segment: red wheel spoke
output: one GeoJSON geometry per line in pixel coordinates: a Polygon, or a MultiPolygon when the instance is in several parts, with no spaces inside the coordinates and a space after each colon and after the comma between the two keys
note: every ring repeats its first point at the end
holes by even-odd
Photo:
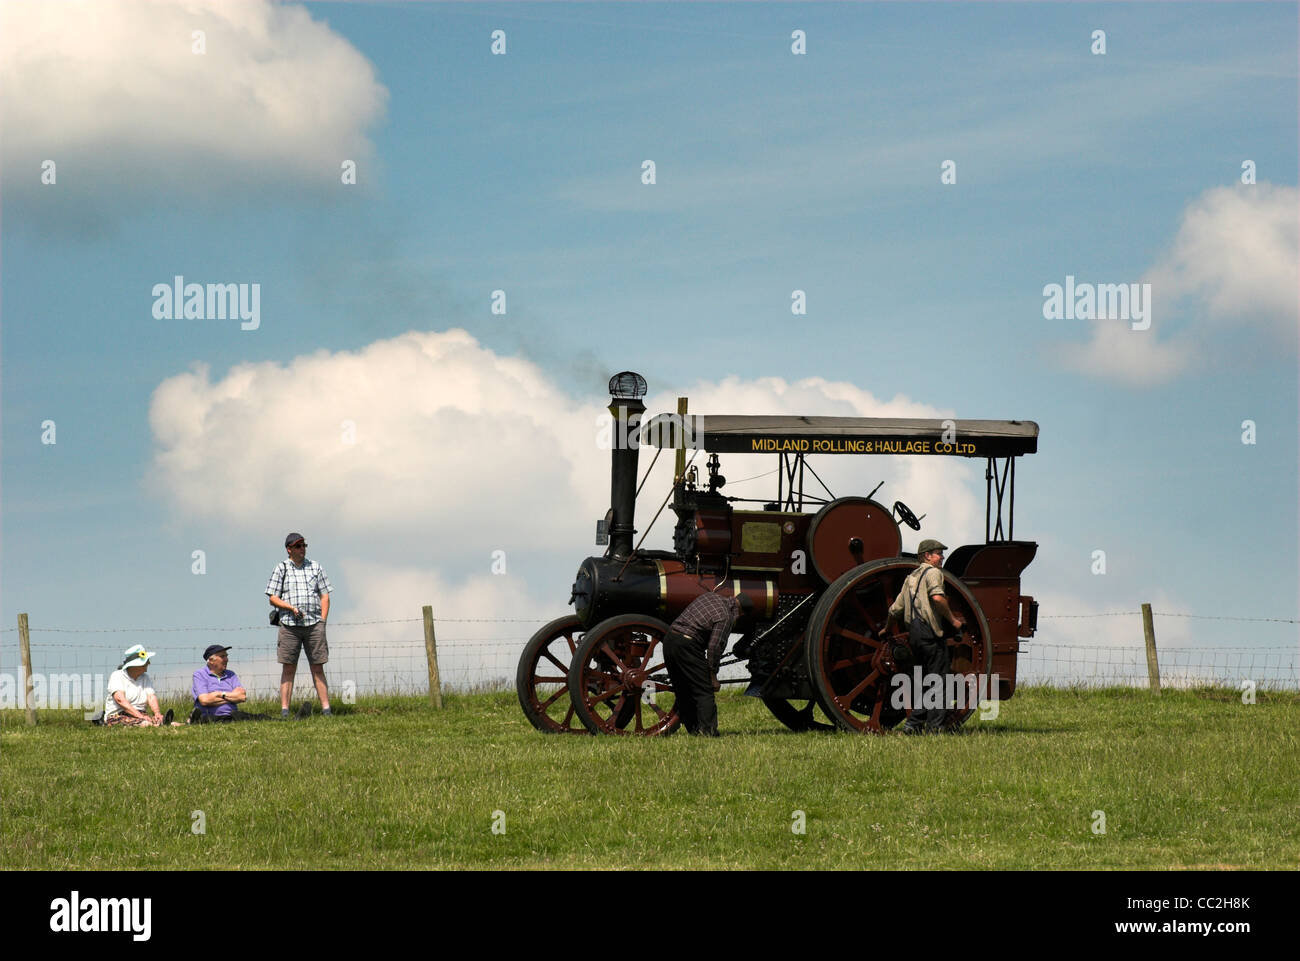
{"type": "Polygon", "coordinates": [[[607,720],[616,713],[615,708],[608,703],[596,700],[589,700],[588,705],[591,714],[603,722],[607,720]],[[599,708],[603,707],[612,713],[607,717],[602,718],[599,708]]]}
{"type": "Polygon", "coordinates": [[[857,697],[873,682],[880,677],[880,671],[874,670],[846,695],[837,698],[837,700],[848,708],[857,697]]]}
{"type": "Polygon", "coordinates": [[[548,677],[537,675],[533,679],[534,684],[547,683],[554,683],[567,684],[567,677],[548,677]]]}
{"type": "Polygon", "coordinates": [[[832,636],[837,636],[856,643],[878,649],[880,645],[880,641],[867,637],[862,634],[842,628],[833,627],[830,632],[832,636]]]}
{"type": "Polygon", "coordinates": [[[574,714],[574,706],[572,701],[570,701],[568,709],[562,722],[561,721],[561,726],[565,728],[569,727],[574,714]]]}
{"type": "Polygon", "coordinates": [[[849,593],[848,598],[850,603],[856,610],[864,621],[869,624],[874,621],[855,593],[849,593]]]}
{"type": "Polygon", "coordinates": [[[562,663],[548,650],[544,650],[542,653],[544,657],[553,663],[562,673],[567,672],[569,666],[562,663]]]}
{"type": "Polygon", "coordinates": [[[620,690],[612,693],[617,693],[621,695],[617,704],[612,707],[610,717],[607,719],[608,725],[612,730],[617,730],[616,720],[621,714],[626,702],[626,695],[620,690]]]}
{"type": "Polygon", "coordinates": [[[565,634],[564,638],[568,644],[571,654],[576,653],[577,645],[571,634],[565,634]]]}
{"type": "Polygon", "coordinates": [[[607,699],[615,695],[622,695],[624,690],[620,687],[613,687],[598,695],[588,698],[588,704],[595,705],[607,701],[607,699]]]}
{"type": "Polygon", "coordinates": [[[614,651],[607,641],[601,645],[601,649],[606,653],[621,671],[627,671],[627,666],[614,651]]]}
{"type": "Polygon", "coordinates": [[[875,656],[871,654],[865,654],[854,657],[843,659],[836,662],[830,666],[829,671],[833,673],[853,665],[867,663],[875,656]]]}
{"type": "Polygon", "coordinates": [[[561,688],[547,700],[540,705],[542,711],[544,711],[562,696],[568,693],[566,688],[561,688]]]}

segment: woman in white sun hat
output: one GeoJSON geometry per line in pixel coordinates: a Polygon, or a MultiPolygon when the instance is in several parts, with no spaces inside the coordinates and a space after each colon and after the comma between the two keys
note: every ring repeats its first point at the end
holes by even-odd
{"type": "Polygon", "coordinates": [[[103,724],[107,726],[157,726],[173,724],[173,712],[169,709],[165,716],[161,712],[151,680],[146,672],[148,664],[156,652],[150,652],[138,644],[127,649],[124,653],[122,666],[110,675],[107,686],[108,696],[105,704],[103,724]],[[152,718],[145,713],[146,707],[152,711],[152,718]]]}

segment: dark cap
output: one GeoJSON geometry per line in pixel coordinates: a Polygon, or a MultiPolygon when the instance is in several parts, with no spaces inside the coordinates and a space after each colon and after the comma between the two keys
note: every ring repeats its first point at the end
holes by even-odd
{"type": "Polygon", "coordinates": [[[286,536],[284,545],[286,548],[295,543],[305,540],[305,536],[300,533],[292,532],[286,536]]]}
{"type": "Polygon", "coordinates": [[[203,657],[205,661],[215,654],[224,652],[229,650],[232,648],[225,646],[217,645],[213,644],[206,648],[203,654],[203,657]]]}
{"type": "Polygon", "coordinates": [[[920,555],[930,551],[946,551],[947,547],[937,540],[933,539],[926,539],[921,541],[918,547],[917,554],[920,555]]]}

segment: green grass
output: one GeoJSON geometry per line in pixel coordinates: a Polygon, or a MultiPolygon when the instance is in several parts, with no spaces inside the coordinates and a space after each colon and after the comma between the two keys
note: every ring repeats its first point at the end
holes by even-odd
{"type": "Polygon", "coordinates": [[[9,868],[732,868],[1300,868],[1300,696],[1262,692],[1256,705],[1243,705],[1233,691],[1093,691],[1024,689],[1004,705],[997,721],[974,721],[964,735],[936,739],[788,733],[755,700],[725,695],[720,702],[722,739],[543,736],[526,724],[512,692],[451,696],[440,713],[418,698],[364,698],[332,720],[144,730],[91,728],[74,712],[44,712],[37,728],[23,726],[21,711],[0,713],[0,867],[9,868]],[[206,835],[191,833],[192,811],[206,815],[206,835]],[[794,811],[806,812],[806,835],[791,832],[794,811]],[[505,834],[492,833],[493,811],[505,812],[505,834]],[[1093,811],[1105,812],[1106,833],[1093,834],[1093,811]]]}

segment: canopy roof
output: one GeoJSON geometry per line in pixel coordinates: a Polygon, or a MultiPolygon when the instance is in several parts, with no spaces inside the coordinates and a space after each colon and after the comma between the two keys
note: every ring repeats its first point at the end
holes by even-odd
{"type": "Polygon", "coordinates": [[[1036,452],[1039,427],[1034,421],[942,420],[911,418],[830,417],[742,415],[693,415],[659,414],[643,425],[640,444],[662,448],[700,449],[720,453],[865,454],[909,454],[978,457],[1007,457],[1036,452]]]}

